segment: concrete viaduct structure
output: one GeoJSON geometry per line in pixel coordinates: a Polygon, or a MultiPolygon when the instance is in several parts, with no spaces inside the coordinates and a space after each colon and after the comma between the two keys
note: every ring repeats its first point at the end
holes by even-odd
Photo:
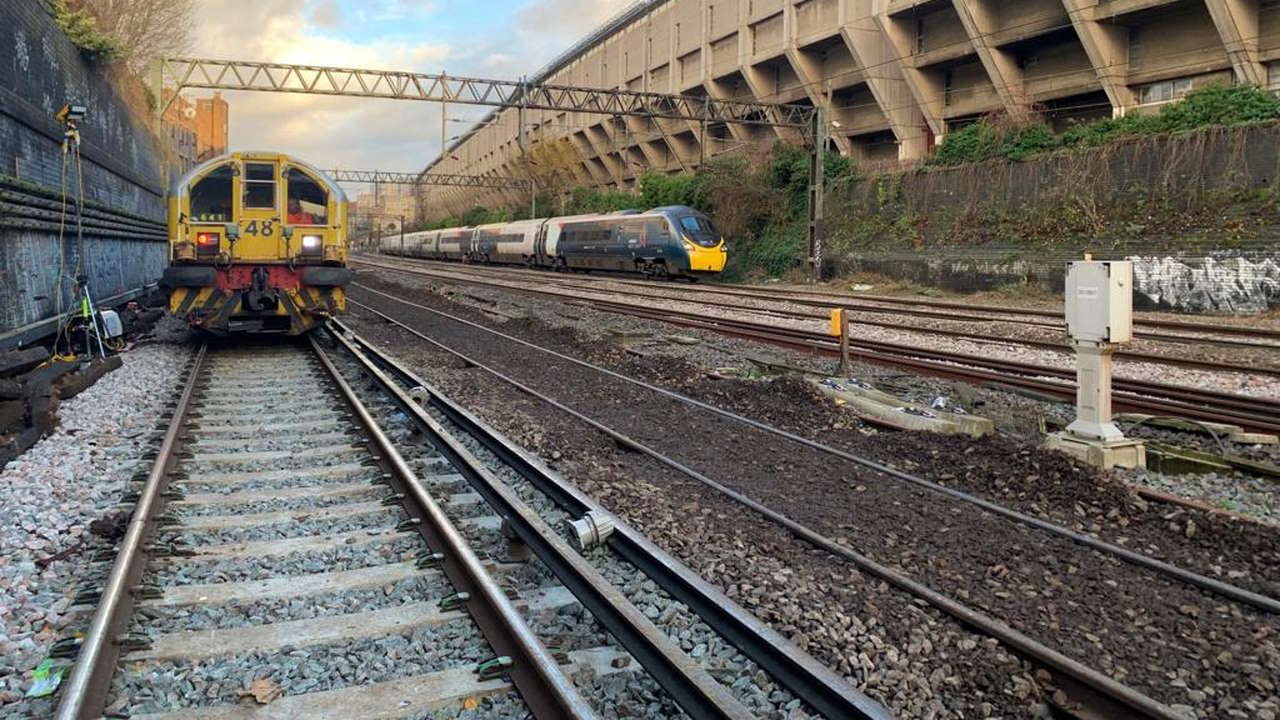
{"type": "MultiPolygon", "coordinates": [[[[557,58],[530,80],[545,83],[825,106],[834,147],[862,163],[889,165],[921,159],[952,128],[997,110],[1019,117],[1035,110],[1059,125],[1072,118],[1118,115],[1166,102],[1208,82],[1239,82],[1272,87],[1280,82],[1280,0],[642,0],[557,58]]],[[[788,128],[709,126],[683,121],[525,110],[526,154],[520,153],[518,109],[496,110],[448,148],[425,172],[537,178],[541,186],[563,189],[577,185],[629,189],[645,171],[677,172],[690,170],[712,155],[778,139],[799,141],[788,128]]],[[[527,200],[511,188],[445,188],[433,191],[427,214],[434,216],[476,205],[519,205],[527,200]]]]}

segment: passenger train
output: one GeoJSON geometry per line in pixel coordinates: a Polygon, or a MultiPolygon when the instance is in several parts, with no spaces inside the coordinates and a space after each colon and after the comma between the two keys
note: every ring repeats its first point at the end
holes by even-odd
{"type": "Polygon", "coordinates": [[[194,327],[218,334],[249,333],[299,334],[308,331],[329,316],[345,311],[344,288],[354,275],[346,266],[347,198],[334,180],[310,165],[277,152],[237,152],[208,160],[175,182],[169,196],[170,263],[161,280],[170,293],[170,310],[194,327]]]}
{"type": "Polygon", "coordinates": [[[602,270],[642,274],[654,278],[682,277],[691,278],[722,272],[727,259],[727,245],[713,222],[703,214],[685,206],[665,206],[646,211],[622,211],[615,213],[554,217],[420,232],[382,237],[380,251],[384,254],[442,260],[513,265],[571,271],[602,270]]]}

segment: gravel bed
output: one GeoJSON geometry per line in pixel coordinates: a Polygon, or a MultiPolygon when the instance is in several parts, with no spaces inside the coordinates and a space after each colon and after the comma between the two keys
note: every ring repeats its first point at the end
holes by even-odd
{"type": "Polygon", "coordinates": [[[1202,500],[1212,505],[1280,526],[1280,484],[1274,480],[1255,477],[1239,473],[1229,474],[1207,473],[1202,474],[1168,475],[1143,469],[1122,471],[1122,477],[1134,484],[1152,487],[1186,498],[1202,500]]]}
{"type": "MultiPolygon", "coordinates": [[[[812,712],[788,691],[778,685],[752,661],[725,641],[686,606],[673,598],[629,563],[614,555],[605,545],[589,551],[583,555],[602,576],[625,594],[630,601],[671,638],[693,659],[724,685],[746,707],[762,718],[809,718],[812,712]]],[[[427,412],[456,438],[552,527],[560,529],[563,539],[570,541],[569,531],[561,524],[571,516],[562,510],[547,496],[501,461],[478,440],[464,431],[436,408],[427,408],[427,412]]]]}
{"type": "Polygon", "coordinates": [[[308,475],[298,474],[280,478],[260,477],[234,482],[202,482],[198,474],[172,482],[170,486],[185,493],[210,493],[227,494],[239,492],[289,488],[322,486],[338,483],[370,482],[378,478],[383,474],[380,468],[373,466],[366,466],[346,474],[330,475],[308,475]]]}
{"type": "MultiPolygon", "coordinates": [[[[1056,350],[1019,344],[1015,341],[987,340],[932,334],[921,328],[902,324],[905,320],[899,316],[895,327],[856,323],[852,330],[858,338],[926,349],[953,352],[991,359],[1008,360],[1064,369],[1075,369],[1074,356],[1068,349],[1056,350]]],[[[1123,358],[1121,354],[1114,366],[1115,377],[1175,384],[1198,388],[1234,392],[1248,396],[1270,398],[1280,397],[1280,378],[1259,373],[1210,371],[1123,358]]],[[[829,318],[817,317],[809,320],[754,311],[754,307],[748,298],[734,298],[738,306],[732,309],[699,303],[697,296],[682,300],[651,296],[643,300],[645,307],[698,313],[708,318],[745,319],[793,329],[826,333],[829,328],[829,318]]],[[[634,302],[634,288],[628,287],[622,290],[587,286],[573,292],[587,301],[594,299],[617,302],[634,302]]],[[[565,282],[549,273],[547,279],[504,276],[503,281],[531,290],[544,290],[565,282]]],[[[1240,367],[1250,367],[1247,358],[1230,356],[1240,361],[1240,367]]],[[[455,271],[450,274],[456,278],[466,278],[468,274],[455,271]]],[[[470,295],[476,289],[459,280],[470,295]]],[[[792,305],[786,309],[799,310],[804,306],[792,305]]]]}
{"type": "MultiPolygon", "coordinates": [[[[588,551],[584,556],[609,582],[623,591],[630,601],[671,638],[692,658],[725,686],[743,705],[761,718],[810,718],[813,712],[788,691],[778,685],[752,661],[724,640],[685,605],[677,601],[625,561],[617,557],[605,546],[588,551]]],[[[562,522],[570,517],[547,496],[504,463],[477,439],[465,432],[439,410],[427,406],[426,411],[497,477],[509,487],[551,527],[560,529],[563,539],[570,541],[569,532],[562,522]]]]}
{"type": "Polygon", "coordinates": [[[347,444],[364,439],[359,435],[349,432],[325,433],[320,436],[290,434],[273,437],[258,436],[254,438],[231,439],[235,444],[228,443],[206,442],[199,440],[185,447],[195,453],[260,452],[286,450],[293,451],[347,444]]]}
{"type": "MultiPolygon", "coordinates": [[[[206,412],[194,411],[190,416],[200,427],[214,427],[237,426],[245,425],[249,422],[263,422],[259,417],[249,421],[241,414],[230,410],[225,411],[221,410],[215,411],[206,412]]],[[[335,420],[335,410],[322,407],[317,409],[313,404],[299,409],[295,411],[283,412],[272,411],[270,415],[275,418],[287,418],[289,422],[294,423],[310,422],[318,420],[335,420]]],[[[278,429],[278,425],[262,425],[264,430],[273,430],[278,429]]]]}
{"type": "Polygon", "coordinates": [[[178,518],[186,518],[236,515],[309,509],[321,509],[351,503],[360,503],[378,500],[389,495],[385,487],[371,484],[354,492],[334,495],[316,495],[292,498],[275,498],[235,504],[206,504],[171,507],[178,518]]]}
{"type": "MultiPolygon", "coordinates": [[[[601,678],[585,671],[573,679],[580,692],[603,717],[681,718],[686,716],[653,678],[644,673],[621,673],[601,678]]],[[[547,645],[565,651],[603,647],[621,648],[584,607],[577,602],[536,613],[526,613],[526,621],[535,635],[547,645]]],[[[396,444],[405,459],[412,464],[437,456],[435,448],[421,439],[411,442],[413,424],[397,405],[378,390],[371,389],[368,383],[352,383],[357,395],[396,444]]],[[[502,559],[508,543],[499,532],[464,525],[460,521],[473,517],[493,515],[492,509],[484,503],[456,505],[445,502],[442,508],[480,558],[502,559]]],[[[501,577],[503,587],[528,590],[560,585],[548,568],[536,561],[525,564],[513,577],[501,577]]],[[[470,488],[465,482],[423,480],[440,500],[444,494],[441,490],[460,492],[470,488]]],[[[357,368],[349,357],[340,354],[337,366],[351,379],[357,368]]]]}
{"type": "Polygon", "coordinates": [[[923,608],[889,589],[754,516],[724,509],[721,498],[650,460],[618,449],[611,441],[581,431],[565,422],[547,422],[543,406],[492,382],[478,382],[473,371],[461,370],[443,354],[413,344],[407,335],[391,332],[381,321],[361,322],[357,311],[351,319],[357,331],[382,345],[509,437],[540,454],[557,471],[614,511],[760,618],[819,659],[899,717],[1042,717],[1041,689],[1035,682],[1030,668],[934,611],[923,608]]]}
{"type": "Polygon", "coordinates": [[[331,535],[365,529],[386,529],[405,519],[403,511],[397,507],[389,507],[367,514],[336,519],[304,520],[290,520],[285,522],[245,527],[186,529],[179,527],[162,527],[157,534],[157,542],[193,546],[211,545],[240,542],[331,535]]]}
{"type": "MultiPolygon", "coordinates": [[[[1112,475],[1074,464],[1059,454],[1040,451],[1039,432],[973,440],[963,437],[884,432],[863,426],[853,413],[834,406],[806,384],[788,376],[768,377],[758,382],[722,381],[707,383],[705,372],[718,358],[699,352],[700,347],[668,342],[663,355],[636,355],[597,340],[601,330],[584,336],[564,328],[548,328],[541,322],[522,320],[505,323],[503,330],[545,346],[552,346],[613,369],[836,447],[911,470],[941,484],[955,486],[1081,531],[1097,533],[1105,538],[1210,573],[1225,560],[1246,565],[1260,583],[1280,583],[1280,557],[1273,538],[1213,517],[1190,515],[1199,530],[1188,537],[1183,526],[1173,527],[1160,509],[1133,500],[1129,489],[1112,475]],[[1224,546],[1243,543],[1246,549],[1221,558],[1224,546]],[[1019,471],[1008,478],[1003,458],[1013,458],[1019,471]],[[928,463],[912,465],[914,456],[930,459],[928,463]]],[[[864,365],[856,369],[859,377],[874,378],[876,386],[925,404],[942,394],[954,404],[994,418],[1026,426],[1050,409],[1065,413],[1063,405],[1033,402],[1017,396],[958,383],[945,383],[864,365]]],[[[413,337],[378,324],[369,334],[393,335],[400,344],[413,337]]],[[[488,344],[468,350],[481,358],[501,341],[485,334],[488,344]]],[[[450,369],[458,367],[456,358],[435,351],[432,359],[450,369]]],[[[453,338],[458,330],[451,321],[428,321],[453,338]]],[[[434,296],[417,293],[418,302],[439,302],[434,296]]],[[[595,374],[575,366],[572,372],[588,379],[595,374]]],[[[576,397],[588,395],[573,385],[565,385],[576,397]]],[[[383,305],[403,313],[408,307],[388,302],[383,305]]],[[[621,416],[615,400],[601,403],[621,416]]],[[[681,405],[673,418],[695,411],[681,405]]],[[[652,334],[661,323],[639,325],[652,334]]],[[[534,352],[541,363],[552,363],[550,357],[534,352]]],[[[442,309],[468,312],[449,303],[442,309]]],[[[788,360],[803,362],[798,354],[788,354],[788,360]]],[[[557,384],[541,381],[544,389],[557,384]]],[[[580,404],[591,407],[590,397],[580,404]]]]}
{"type": "Polygon", "coordinates": [[[30,672],[44,657],[50,644],[74,631],[88,618],[78,617],[74,623],[67,613],[74,593],[110,568],[86,562],[92,551],[112,545],[91,532],[90,523],[114,511],[132,474],[148,465],[138,458],[154,445],[159,415],[178,389],[190,349],[182,345],[150,344],[137,347],[123,354],[124,365],[59,407],[60,424],[54,432],[0,470],[0,504],[6,511],[0,527],[0,715],[41,715],[48,710],[48,701],[26,702],[21,696],[30,686],[30,672]]]}
{"type": "Polygon", "coordinates": [[[255,680],[267,678],[278,684],[286,696],[398,679],[488,660],[492,653],[478,629],[468,620],[462,619],[436,627],[420,627],[409,633],[353,642],[295,648],[281,654],[255,653],[191,661],[147,663],[136,669],[130,665],[116,674],[108,707],[127,706],[130,713],[156,712],[174,708],[235,704],[255,680]]]}
{"type": "Polygon", "coordinates": [[[1275,465],[1280,465],[1280,444],[1249,444],[1234,442],[1221,435],[1217,439],[1207,434],[1152,427],[1129,422],[1119,422],[1120,429],[1129,437],[1152,440],[1179,447],[1217,455],[1225,453],[1275,465]]]}
{"type": "MultiPolygon", "coordinates": [[[[176,562],[154,564],[148,568],[147,582],[161,586],[233,582],[267,579],[283,574],[314,573],[356,569],[397,562],[414,558],[424,549],[421,539],[415,535],[404,536],[347,545],[325,551],[296,553],[286,555],[245,558],[240,557],[209,559],[198,557],[179,558],[176,562]]],[[[379,528],[369,534],[381,532],[379,528]]]]}
{"type": "MultiPolygon", "coordinates": [[[[292,456],[264,461],[259,459],[243,458],[232,458],[217,461],[195,460],[184,462],[181,469],[193,476],[205,473],[212,474],[249,471],[300,470],[359,462],[367,457],[367,453],[359,448],[353,448],[350,452],[319,456],[292,456]]],[[[350,443],[336,443],[334,447],[346,447],[354,444],[354,440],[350,443]]]]}
{"type": "MultiPolygon", "coordinates": [[[[845,496],[823,485],[830,472],[808,467],[799,453],[787,453],[785,462],[761,460],[770,471],[788,476],[787,497],[777,495],[777,488],[752,482],[749,492],[836,536],[859,537],[858,544],[926,579],[974,596],[970,600],[992,608],[1045,607],[1045,600],[1029,603],[1019,599],[1030,593],[1054,598],[1050,615],[1057,630],[1047,640],[1074,655],[1089,658],[1103,669],[1175,705],[1185,698],[1198,712],[1205,712],[1206,696],[1215,697],[1224,717],[1271,699],[1248,686],[1259,674],[1236,659],[1206,672],[1183,667],[1165,680],[1169,665],[1127,640],[1129,620],[1119,624],[1093,616],[1086,622],[1071,608],[1107,605],[1115,614],[1128,607],[1138,613],[1142,623],[1166,628],[1175,645],[1213,636],[1210,647],[1241,641],[1264,667],[1276,650],[1264,635],[1249,639],[1239,634],[1250,621],[1270,624],[1269,618],[1254,617],[1246,608],[1244,623],[1215,614],[1214,605],[1183,588],[1157,579],[1137,585],[1134,569],[1109,561],[1065,562],[1081,553],[1078,548],[982,520],[979,532],[990,537],[981,553],[943,550],[952,535],[968,537],[971,531],[949,511],[935,518],[919,508],[938,504],[935,500],[904,489],[864,481],[845,496]],[[873,507],[894,525],[871,533],[829,524],[831,503],[873,507]],[[949,558],[992,555],[981,561],[989,569],[977,583],[970,571],[933,565],[927,558],[940,556],[949,558]],[[1133,599],[1151,592],[1159,586],[1160,600],[1133,605],[1133,599]],[[920,537],[921,527],[948,528],[946,532],[920,537]],[[1184,617],[1194,617],[1194,629],[1188,631],[1184,617]],[[910,506],[910,517],[896,518],[910,506]],[[816,501],[815,489],[827,500],[816,501]]],[[[738,383],[710,384],[676,364],[635,359],[604,347],[595,349],[569,334],[552,332],[518,320],[504,329],[575,352],[598,353],[629,374],[654,379],[701,398],[791,429],[831,435],[858,452],[905,463],[904,457],[937,458],[913,470],[949,484],[958,484],[1049,515],[1062,514],[1067,524],[1090,532],[1117,532],[1128,545],[1147,551],[1152,547],[1176,560],[1226,572],[1244,567],[1255,582],[1268,582],[1275,570],[1265,543],[1239,553],[1240,541],[1252,542],[1248,531],[1200,514],[1146,511],[1113,483],[1089,486],[1090,476],[1051,454],[1035,453],[1003,438],[978,441],[950,438],[915,439],[899,434],[862,435],[857,422],[811,396],[815,393],[785,382],[745,385],[738,383]],[[831,432],[838,422],[848,422],[845,432],[831,432]],[[1201,559],[1201,548],[1218,556],[1201,559]]],[[[539,355],[537,369],[524,366],[519,353],[502,351],[495,340],[484,335],[485,348],[470,343],[464,348],[480,359],[499,364],[525,381],[556,389],[561,398],[604,413],[609,420],[647,441],[653,432],[635,429],[649,401],[630,393],[605,391],[591,383],[571,389],[571,397],[538,376],[543,372],[588,381],[588,374],[579,369],[568,375],[539,355]]],[[[477,382],[475,372],[463,373],[441,362],[440,353],[418,353],[414,363],[430,376],[445,376],[456,386],[477,382]]],[[[715,462],[733,458],[735,467],[752,455],[754,441],[705,422],[704,433],[731,440],[715,462]]],[[[373,324],[359,329],[401,351],[407,344],[402,335],[373,324]]],[[[422,319],[447,343],[464,342],[457,330],[444,321],[422,319]]],[[[564,424],[563,415],[544,419],[538,432],[566,440],[555,424],[564,424]]],[[[529,404],[512,400],[509,390],[501,411],[508,415],[529,404]]],[[[1039,628],[1043,621],[1036,614],[1005,619],[1039,628]]],[[[683,425],[668,421],[662,429],[684,435],[683,425]]],[[[881,521],[851,509],[840,516],[881,521]]],[[[731,471],[720,470],[720,479],[751,476],[731,471]]],[[[466,387],[459,399],[465,402],[477,392],[466,387]]],[[[1164,657],[1190,652],[1170,647],[1164,657]]],[[[703,449],[680,446],[680,455],[703,449]]],[[[577,462],[595,462],[589,455],[576,458],[577,462]]],[[[722,499],[701,507],[724,505],[722,499]]],[[[534,410],[533,417],[548,415],[534,410]]]]}
{"type": "Polygon", "coordinates": [[[276,598],[216,605],[197,605],[173,607],[151,606],[139,608],[133,619],[133,631],[153,635],[174,632],[222,629],[364,612],[442,597],[442,587],[447,587],[447,582],[438,572],[381,586],[311,596],[276,598]]]}

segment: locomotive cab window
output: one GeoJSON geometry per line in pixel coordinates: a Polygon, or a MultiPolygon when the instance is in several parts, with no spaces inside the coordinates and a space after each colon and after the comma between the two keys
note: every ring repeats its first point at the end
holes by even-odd
{"type": "Polygon", "coordinates": [[[680,218],[680,222],[686,236],[691,240],[699,245],[707,247],[713,247],[718,244],[720,239],[718,231],[710,221],[703,217],[690,215],[680,218]]]}
{"type": "Polygon", "coordinates": [[[247,209],[274,209],[276,205],[275,194],[276,184],[274,163],[246,163],[243,181],[243,207],[247,209]]]}
{"type": "Polygon", "coordinates": [[[208,173],[190,188],[190,213],[192,222],[228,222],[231,217],[233,201],[233,192],[232,185],[233,171],[230,165],[223,165],[208,173]]]}
{"type": "Polygon", "coordinates": [[[306,173],[298,168],[290,168],[287,173],[287,223],[293,225],[324,225],[328,223],[327,214],[328,192],[322,185],[306,173]]]}

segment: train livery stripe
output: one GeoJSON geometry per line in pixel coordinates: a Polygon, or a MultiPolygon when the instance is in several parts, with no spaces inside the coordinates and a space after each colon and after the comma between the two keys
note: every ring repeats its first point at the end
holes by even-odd
{"type": "Polygon", "coordinates": [[[286,293],[281,296],[284,305],[291,319],[291,323],[293,327],[299,330],[307,326],[298,310],[297,306],[292,298],[291,294],[286,293]]]}
{"type": "Polygon", "coordinates": [[[181,292],[183,293],[182,300],[175,314],[184,317],[188,314],[192,305],[200,294],[208,291],[210,288],[201,288],[200,290],[188,289],[182,289],[181,292]]]}
{"type": "Polygon", "coordinates": [[[204,288],[210,293],[201,305],[200,309],[201,313],[205,313],[217,307],[219,300],[223,299],[224,295],[215,288],[204,288]]]}
{"type": "Polygon", "coordinates": [[[229,321],[230,316],[239,305],[241,300],[237,297],[228,298],[223,304],[216,316],[214,323],[214,327],[224,327],[229,321]]]}

